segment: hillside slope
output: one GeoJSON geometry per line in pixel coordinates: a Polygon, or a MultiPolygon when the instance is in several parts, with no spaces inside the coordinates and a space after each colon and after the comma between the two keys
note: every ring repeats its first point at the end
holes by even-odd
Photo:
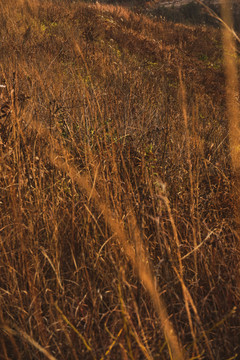
{"type": "Polygon", "coordinates": [[[225,83],[223,67],[221,34],[219,30],[202,26],[190,26],[157,21],[118,6],[62,1],[0,1],[0,64],[0,171],[0,327],[1,359],[40,359],[44,356],[50,359],[194,359],[225,359],[239,357],[239,281],[238,277],[239,247],[233,219],[233,204],[227,121],[225,114],[225,83]]]}
{"type": "MultiPolygon", "coordinates": [[[[209,12],[196,0],[170,0],[168,1],[163,0],[159,1],[152,1],[146,2],[142,8],[142,11],[152,16],[160,17],[164,18],[169,21],[172,21],[176,23],[195,24],[204,24],[216,27],[220,27],[219,21],[215,17],[211,16],[209,12]]],[[[240,4],[238,0],[232,0],[226,3],[231,8],[234,26],[235,30],[239,32],[240,30],[240,4]]],[[[201,3],[206,5],[217,14],[221,17],[221,1],[217,0],[206,0],[201,3]]]]}

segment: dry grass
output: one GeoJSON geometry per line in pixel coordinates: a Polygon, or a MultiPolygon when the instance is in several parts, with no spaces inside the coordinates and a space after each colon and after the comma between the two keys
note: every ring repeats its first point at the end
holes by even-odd
{"type": "MultiPolygon", "coordinates": [[[[51,1],[0,1],[0,64],[1,99],[0,142],[0,335],[1,359],[108,359],[230,359],[239,356],[239,287],[236,271],[239,260],[238,232],[235,223],[231,152],[229,145],[221,34],[218,30],[157,22],[120,7],[51,1]]],[[[238,48],[235,57],[238,63],[238,48]]]]}

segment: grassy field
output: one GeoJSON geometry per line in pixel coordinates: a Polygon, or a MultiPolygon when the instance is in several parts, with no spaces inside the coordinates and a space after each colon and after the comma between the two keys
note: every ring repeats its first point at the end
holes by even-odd
{"type": "MultiPolygon", "coordinates": [[[[232,143],[235,131],[230,120],[237,117],[236,100],[231,91],[225,91],[225,84],[238,86],[237,73],[226,66],[229,82],[224,79],[224,48],[231,43],[231,37],[222,38],[221,30],[202,26],[189,26],[151,19],[122,7],[66,1],[34,0],[0,0],[0,158],[0,359],[173,359],[238,359],[240,355],[240,316],[239,229],[236,223],[237,212],[236,178],[232,143]]],[[[237,48],[233,64],[239,65],[239,53],[237,48]]]]}

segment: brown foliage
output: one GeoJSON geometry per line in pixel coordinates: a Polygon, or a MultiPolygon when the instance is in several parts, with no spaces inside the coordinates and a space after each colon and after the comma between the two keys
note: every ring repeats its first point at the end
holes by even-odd
{"type": "Polygon", "coordinates": [[[1,358],[31,359],[43,357],[60,359],[103,358],[158,359],[179,358],[224,359],[239,353],[239,291],[234,270],[239,261],[238,243],[233,220],[230,161],[225,103],[221,35],[216,29],[157,22],[121,7],[50,1],[0,1],[0,60],[1,64],[0,77],[1,106],[4,114],[0,119],[0,326],[1,358]]]}

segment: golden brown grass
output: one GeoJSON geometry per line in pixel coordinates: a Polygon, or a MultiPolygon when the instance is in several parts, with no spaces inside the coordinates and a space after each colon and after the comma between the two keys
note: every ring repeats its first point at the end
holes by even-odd
{"type": "Polygon", "coordinates": [[[0,84],[7,86],[0,89],[2,102],[8,101],[9,111],[0,118],[0,248],[0,338],[2,359],[54,358],[59,359],[226,359],[239,357],[239,293],[235,268],[239,261],[238,237],[234,220],[234,198],[232,190],[231,153],[226,114],[222,40],[219,30],[156,22],[121,7],[50,1],[0,1],[1,61],[0,84]]]}

